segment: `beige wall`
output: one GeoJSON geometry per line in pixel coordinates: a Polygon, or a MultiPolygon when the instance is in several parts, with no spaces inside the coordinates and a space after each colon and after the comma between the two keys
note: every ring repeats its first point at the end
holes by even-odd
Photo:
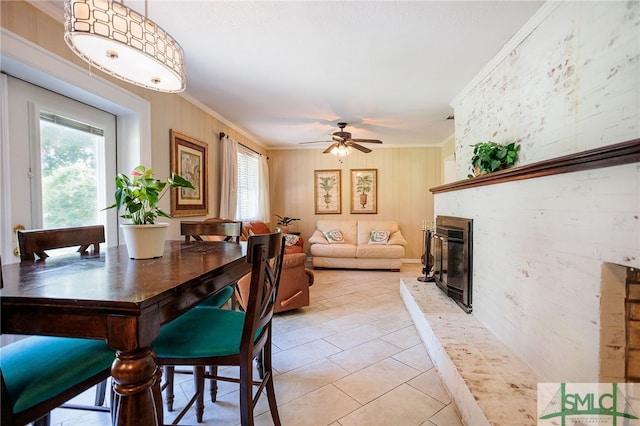
{"type": "MultiPolygon", "coordinates": [[[[399,221],[400,227],[409,243],[405,257],[409,259],[419,259],[422,253],[422,236],[420,230],[422,220],[433,220],[433,198],[427,189],[442,183],[441,158],[440,148],[416,148],[396,149],[375,147],[371,154],[354,153],[340,162],[335,156],[322,154],[323,147],[311,150],[275,150],[268,152],[271,182],[272,213],[303,218],[294,224],[307,240],[313,231],[316,219],[349,216],[349,169],[372,168],[378,169],[378,215],[353,215],[362,219],[393,219],[399,221]],[[314,215],[313,171],[318,169],[342,169],[342,215],[314,215]]],[[[169,132],[172,128],[206,143],[208,147],[209,183],[209,216],[216,216],[219,211],[219,158],[219,133],[224,132],[240,142],[261,153],[266,153],[265,149],[189,102],[179,95],[155,92],[122,82],[96,70],[92,72],[121,86],[151,103],[152,166],[159,176],[166,176],[170,170],[170,147],[169,132]]],[[[63,41],[64,25],[22,1],[1,1],[0,6],[1,23],[3,27],[87,70],[89,66],[73,54],[63,41]]],[[[168,196],[160,207],[169,211],[168,196]]]]}
{"type": "Polygon", "coordinates": [[[422,239],[421,226],[423,220],[433,220],[433,197],[428,188],[441,184],[441,169],[440,148],[387,148],[376,146],[370,154],[356,152],[343,159],[341,164],[338,158],[329,154],[322,154],[323,147],[319,145],[318,149],[308,150],[269,150],[270,186],[272,202],[272,213],[283,216],[298,217],[303,220],[294,223],[294,229],[299,230],[306,239],[312,234],[317,220],[350,217],[363,220],[382,219],[397,220],[403,233],[409,244],[405,254],[406,259],[419,259],[422,253],[422,239]],[[378,169],[378,214],[350,214],[350,169],[378,169]],[[342,177],[341,188],[341,214],[315,214],[314,193],[314,170],[339,169],[342,177]]]}
{"type": "MultiPolygon", "coordinates": [[[[91,72],[120,86],[151,103],[151,131],[152,165],[158,177],[167,176],[170,171],[170,129],[175,129],[207,144],[208,150],[208,159],[209,183],[208,187],[209,217],[218,215],[220,194],[219,183],[219,159],[220,155],[219,142],[219,133],[224,132],[240,142],[261,153],[266,152],[263,148],[186,100],[181,95],[162,93],[140,88],[111,77],[93,68],[91,72]]],[[[23,1],[1,1],[0,6],[1,23],[3,27],[87,70],[89,66],[72,52],[63,41],[64,29],[62,24],[23,1]]],[[[161,202],[161,207],[166,211],[170,210],[169,198],[165,197],[161,202]]],[[[198,216],[191,219],[197,220],[198,216]]]]}

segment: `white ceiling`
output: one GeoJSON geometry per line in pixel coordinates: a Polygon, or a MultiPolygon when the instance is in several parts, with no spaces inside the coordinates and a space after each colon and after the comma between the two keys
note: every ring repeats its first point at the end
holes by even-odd
{"type": "MultiPolygon", "coordinates": [[[[328,134],[337,130],[336,123],[345,120],[354,138],[382,139],[385,146],[417,146],[438,145],[454,132],[453,121],[446,118],[454,113],[449,104],[455,97],[542,5],[543,1],[356,1],[352,2],[334,1],[206,1],[148,0],[148,16],[177,40],[185,51],[187,70],[187,94],[215,111],[242,132],[268,148],[326,148],[324,144],[298,145],[306,141],[329,140],[328,134]]],[[[144,1],[124,1],[127,6],[144,13],[144,1]]],[[[62,1],[50,1],[53,6],[62,13],[62,1]]]]}

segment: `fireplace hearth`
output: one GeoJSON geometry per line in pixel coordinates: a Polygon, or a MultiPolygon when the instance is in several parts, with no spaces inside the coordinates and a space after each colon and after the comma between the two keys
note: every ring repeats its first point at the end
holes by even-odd
{"type": "Polygon", "coordinates": [[[472,312],[472,236],[473,220],[464,218],[448,216],[437,216],[436,221],[436,229],[434,239],[434,277],[436,285],[446,294],[450,297],[467,313],[472,312]]]}

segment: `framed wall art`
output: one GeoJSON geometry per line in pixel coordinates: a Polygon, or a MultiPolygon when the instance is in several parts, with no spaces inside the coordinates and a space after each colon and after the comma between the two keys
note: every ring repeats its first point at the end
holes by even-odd
{"type": "Polygon", "coordinates": [[[341,214],[341,170],[337,169],[335,170],[314,170],[314,186],[315,208],[315,214],[341,214]]]}
{"type": "Polygon", "coordinates": [[[195,189],[181,188],[171,189],[171,212],[172,216],[195,216],[208,214],[207,193],[207,146],[205,143],[176,131],[175,129],[171,129],[170,133],[171,143],[171,170],[181,176],[193,183],[195,189]]]}
{"type": "Polygon", "coordinates": [[[377,169],[351,169],[351,188],[350,201],[352,214],[377,214],[377,169]]]}

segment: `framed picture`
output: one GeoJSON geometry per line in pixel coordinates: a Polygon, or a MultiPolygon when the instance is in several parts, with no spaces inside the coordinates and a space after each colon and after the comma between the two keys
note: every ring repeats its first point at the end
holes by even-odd
{"type": "Polygon", "coordinates": [[[183,134],[172,128],[170,132],[171,144],[171,170],[194,184],[195,189],[181,188],[171,189],[171,212],[172,216],[195,216],[208,214],[207,195],[207,146],[205,143],[183,134]]]}
{"type": "Polygon", "coordinates": [[[315,170],[314,175],[315,214],[341,214],[341,170],[337,169],[335,170],[315,170]]]}
{"type": "Polygon", "coordinates": [[[377,214],[377,169],[351,169],[351,192],[350,197],[352,214],[377,214]]]}

